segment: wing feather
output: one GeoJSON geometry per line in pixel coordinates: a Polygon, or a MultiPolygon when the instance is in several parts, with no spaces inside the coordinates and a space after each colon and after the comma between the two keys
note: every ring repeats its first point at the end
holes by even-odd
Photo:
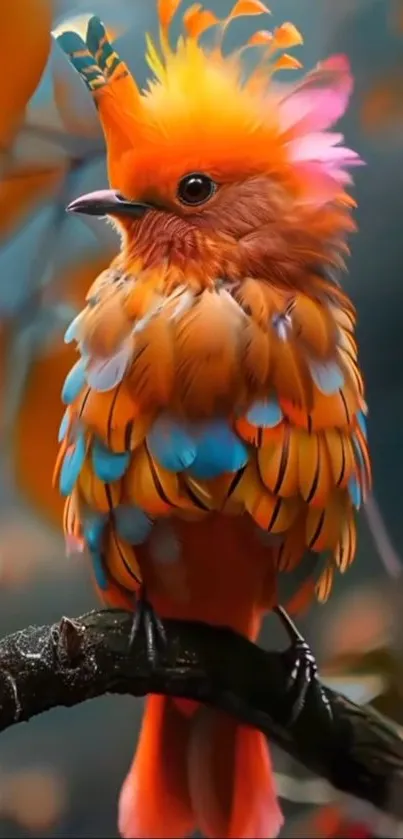
{"type": "MultiPolygon", "coordinates": [[[[269,336],[269,347],[254,382],[262,382],[269,373],[265,393],[268,407],[263,411],[261,401],[235,418],[234,429],[251,448],[250,462],[240,482],[241,496],[246,509],[258,525],[267,532],[282,534],[280,543],[269,548],[280,574],[298,568],[307,551],[315,555],[326,553],[328,559],[318,572],[305,578],[292,602],[304,605],[315,595],[321,603],[329,597],[336,569],[343,573],[353,561],[356,548],[355,503],[357,507],[371,487],[371,465],[363,418],[366,411],[363,381],[357,358],[357,344],[354,336],[355,312],[342,293],[320,300],[300,291],[291,299],[265,291],[261,284],[247,280],[245,291],[237,296],[254,328],[269,336]]],[[[253,380],[246,363],[248,382],[253,380]]]]}

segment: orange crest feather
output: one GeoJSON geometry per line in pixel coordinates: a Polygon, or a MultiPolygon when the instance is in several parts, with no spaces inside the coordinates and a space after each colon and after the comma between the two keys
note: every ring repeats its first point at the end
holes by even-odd
{"type": "Polygon", "coordinates": [[[343,135],[326,133],[328,129],[345,111],[352,87],[349,65],[344,56],[336,56],[324,62],[291,88],[275,88],[270,82],[277,71],[300,69],[302,64],[286,51],[302,44],[302,35],[292,23],[286,22],[271,31],[260,29],[245,44],[228,55],[223,53],[223,41],[228,25],[239,17],[271,14],[266,5],[258,0],[237,0],[227,17],[220,19],[200,3],[194,3],[182,14],[183,33],[172,47],[169,36],[171,24],[181,4],[180,0],[158,0],[159,46],[146,34],[146,60],[153,74],[145,91],[140,92],[127,67],[115,52],[99,19],[90,18],[85,45],[74,33],[65,33],[71,40],[62,45],[86,82],[95,99],[106,139],[110,184],[131,199],[153,188],[152,178],[158,170],[163,200],[169,197],[171,186],[184,172],[202,168],[223,182],[242,176],[268,175],[284,182],[296,196],[306,195],[306,200],[319,206],[330,201],[345,201],[345,187],[351,180],[345,169],[360,164],[357,154],[338,145],[343,135]],[[250,48],[261,49],[261,60],[256,70],[246,79],[241,61],[244,51],[250,48]],[[210,28],[215,29],[212,47],[202,46],[200,38],[210,28]]]}

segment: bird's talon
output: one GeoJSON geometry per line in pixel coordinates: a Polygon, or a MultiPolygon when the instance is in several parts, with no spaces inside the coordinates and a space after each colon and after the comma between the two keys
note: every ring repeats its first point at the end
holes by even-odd
{"type": "Polygon", "coordinates": [[[312,690],[315,691],[321,703],[325,708],[327,714],[331,713],[330,705],[321,685],[318,679],[318,670],[315,658],[309,646],[285,610],[280,606],[275,609],[291,641],[289,648],[282,654],[289,674],[286,690],[289,707],[287,715],[287,726],[292,726],[298,719],[304,707],[308,693],[312,690]]]}
{"type": "Polygon", "coordinates": [[[162,622],[149,602],[143,593],[137,599],[129,642],[129,648],[132,649],[136,637],[139,632],[143,632],[146,639],[146,649],[148,662],[155,668],[158,664],[158,658],[164,650],[167,642],[166,635],[162,622]]]}

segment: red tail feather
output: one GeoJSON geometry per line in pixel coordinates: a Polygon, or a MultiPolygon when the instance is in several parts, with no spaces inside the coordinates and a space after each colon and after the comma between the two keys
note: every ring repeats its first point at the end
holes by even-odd
{"type": "Polygon", "coordinates": [[[238,724],[234,719],[210,708],[196,705],[188,715],[182,703],[168,698],[153,696],[148,698],[138,749],[120,797],[119,825],[122,835],[127,839],[184,837],[189,835],[197,828],[209,839],[240,839],[277,837],[283,821],[274,786],[272,768],[266,740],[261,733],[238,724]]]}

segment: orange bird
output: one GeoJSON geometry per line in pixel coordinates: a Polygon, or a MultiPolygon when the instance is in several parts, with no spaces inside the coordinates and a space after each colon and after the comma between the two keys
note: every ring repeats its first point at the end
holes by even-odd
{"type": "MultiPolygon", "coordinates": [[[[232,19],[269,12],[259,0],[239,0],[224,21],[196,3],[183,14],[184,33],[173,47],[168,32],[179,1],[159,0],[159,45],[147,37],[147,58],[153,77],[141,92],[96,17],[89,21],[86,43],[74,32],[64,32],[58,40],[94,96],[106,139],[110,189],[75,199],[69,211],[109,217],[121,235],[121,251],[89,290],[85,307],[66,332],[66,342],[76,342],[79,358],[65,381],[61,398],[65,405],[55,479],[65,500],[64,525],[68,549],[89,551],[98,591],[104,603],[132,608],[143,601],[157,615],[230,626],[254,641],[265,613],[281,602],[295,612],[316,596],[322,602],[329,596],[335,569],[344,572],[355,558],[355,512],[372,482],[365,427],[366,407],[355,342],[355,308],[335,280],[347,252],[346,238],[354,229],[348,169],[360,163],[358,155],[343,146],[343,135],[327,131],[346,110],[353,83],[347,59],[339,55],[328,59],[293,85],[273,83],[274,72],[301,66],[287,51],[302,41],[292,23],[255,33],[245,46],[227,56],[221,43],[232,19]],[[249,47],[261,53],[258,66],[247,78],[242,58],[249,47]]],[[[275,837],[282,824],[267,745],[263,735],[210,708],[172,698],[149,697],[138,747],[120,798],[119,825],[123,837],[184,837],[197,828],[207,837],[275,837]]]]}

